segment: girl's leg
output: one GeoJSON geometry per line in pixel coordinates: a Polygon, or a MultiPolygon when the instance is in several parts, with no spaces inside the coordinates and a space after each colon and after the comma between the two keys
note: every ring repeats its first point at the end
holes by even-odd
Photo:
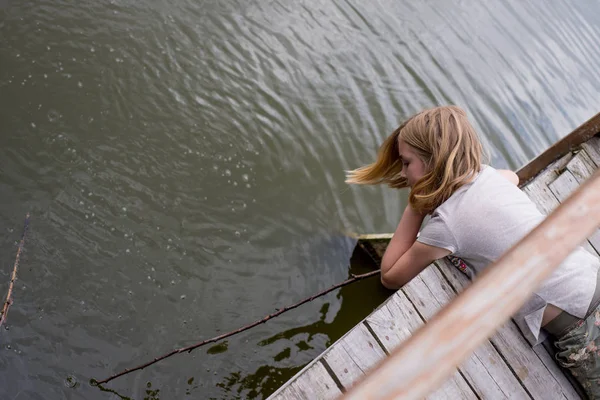
{"type": "Polygon", "coordinates": [[[570,370],[572,374],[580,383],[586,392],[590,399],[600,399],[600,308],[598,308],[586,319],[575,326],[557,340],[555,342],[557,351],[555,356],[559,365],[570,370]]]}

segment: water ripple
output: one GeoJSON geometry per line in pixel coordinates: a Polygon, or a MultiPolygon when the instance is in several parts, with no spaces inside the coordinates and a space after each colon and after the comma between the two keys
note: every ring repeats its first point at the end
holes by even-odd
{"type": "MultiPolygon", "coordinates": [[[[380,188],[347,187],[343,171],[371,162],[379,145],[406,117],[423,108],[452,102],[466,108],[497,166],[517,168],[598,111],[600,86],[598,4],[590,1],[544,5],[520,1],[445,3],[379,0],[367,5],[354,0],[297,2],[188,1],[138,3],[118,0],[103,3],[32,0],[0,7],[0,118],[3,127],[0,136],[0,254],[11,255],[23,214],[33,212],[31,239],[23,263],[6,341],[12,347],[0,365],[0,397],[105,399],[106,395],[84,383],[71,389],[63,384],[69,376],[79,383],[145,360],[152,353],[228,330],[345,278],[352,244],[340,232],[392,232],[406,203],[406,193],[380,188]]],[[[148,381],[165,397],[180,397],[188,388],[193,396],[224,397],[236,390],[249,397],[271,390],[305,361],[317,355],[350,314],[357,316],[352,298],[337,294],[232,340],[223,354],[199,352],[117,382],[114,389],[138,399],[146,395],[148,381]],[[281,358],[284,347],[297,348],[298,341],[306,341],[306,349],[281,358]],[[172,384],[191,374],[206,386],[172,384]],[[328,325],[317,317],[325,303],[329,308],[328,325]],[[285,372],[266,383],[261,371],[285,372]],[[212,365],[210,372],[197,365],[212,365]]]]}

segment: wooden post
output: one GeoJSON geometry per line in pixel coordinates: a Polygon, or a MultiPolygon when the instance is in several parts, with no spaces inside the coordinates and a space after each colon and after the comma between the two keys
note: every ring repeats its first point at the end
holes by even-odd
{"type": "Polygon", "coordinates": [[[582,185],[535,229],[491,266],[469,287],[409,339],[397,348],[384,360],[347,392],[343,399],[421,399],[435,389],[451,375],[457,366],[514,314],[525,302],[544,279],[581,243],[600,225],[600,170],[582,185]]]}

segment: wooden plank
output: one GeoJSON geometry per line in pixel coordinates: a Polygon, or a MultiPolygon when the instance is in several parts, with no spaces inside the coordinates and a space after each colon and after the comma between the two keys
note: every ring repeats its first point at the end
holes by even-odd
{"type": "Polygon", "coordinates": [[[530,199],[535,204],[538,209],[542,214],[547,215],[551,213],[560,203],[551,192],[547,185],[543,184],[543,182],[539,182],[533,181],[522,190],[530,199]]]}
{"type": "Polygon", "coordinates": [[[398,291],[389,298],[381,309],[366,318],[366,323],[380,340],[385,349],[389,352],[399,344],[406,339],[416,330],[425,323],[421,318],[416,310],[401,291],[398,291]]]}
{"type": "Polygon", "coordinates": [[[592,175],[597,168],[590,157],[586,151],[581,150],[568,162],[565,168],[570,171],[579,183],[583,182],[592,175]]]}
{"type": "Polygon", "coordinates": [[[595,137],[591,138],[587,141],[581,145],[582,149],[588,154],[597,167],[600,167],[600,137],[595,137]]]}
{"type": "Polygon", "coordinates": [[[550,164],[537,176],[531,181],[524,185],[520,185],[521,188],[526,188],[532,184],[536,183],[545,186],[552,182],[565,167],[568,162],[573,158],[573,153],[569,152],[550,164]]]}
{"type": "Polygon", "coordinates": [[[334,399],[339,397],[342,393],[321,362],[314,362],[311,367],[303,371],[301,375],[287,383],[279,390],[271,395],[268,399],[279,400],[294,400],[301,399],[305,400],[322,399],[334,399]]]}
{"type": "Polygon", "coordinates": [[[569,153],[551,164],[531,182],[521,188],[536,205],[540,212],[546,215],[550,214],[552,210],[556,208],[560,204],[551,193],[547,186],[559,175],[559,172],[563,170],[568,162],[572,159],[572,154],[569,153]]]}
{"type": "MultiPolygon", "coordinates": [[[[578,185],[582,184],[587,179],[593,174],[598,167],[594,162],[586,150],[582,150],[567,164],[566,169],[572,173],[578,185]]],[[[588,240],[588,241],[596,251],[596,253],[600,254],[600,230],[597,230],[588,240]]],[[[598,150],[597,157],[600,157],[600,138],[595,137],[586,143],[598,150]]]]}
{"type": "MultiPolygon", "coordinates": [[[[598,167],[594,162],[587,151],[581,150],[567,165],[567,170],[572,173],[578,184],[582,183],[592,175],[598,167]]],[[[588,240],[595,250],[600,254],[600,231],[597,230],[588,240]]],[[[587,143],[591,146],[596,149],[596,156],[600,163],[600,138],[596,137],[591,139],[587,143]]]]}
{"type": "MultiPolygon", "coordinates": [[[[586,163],[586,159],[589,160],[585,152],[580,152],[570,161],[555,179],[554,181],[548,184],[549,187],[556,186],[556,181],[565,179],[565,175],[569,176],[569,181],[573,183],[577,187],[594,174],[595,169],[586,163]]],[[[561,202],[567,198],[569,193],[572,193],[572,188],[565,193],[558,197],[557,197],[561,202]]]]}
{"type": "MultiPolygon", "coordinates": [[[[491,342],[487,341],[475,351],[459,368],[465,378],[480,398],[525,398],[529,397],[491,342]]],[[[431,318],[442,308],[453,299],[456,295],[436,266],[432,265],[426,269],[409,283],[403,289],[409,299],[414,305],[422,316],[427,320],[431,318]]]]}
{"type": "Polygon", "coordinates": [[[402,291],[398,291],[388,299],[378,311],[373,313],[366,318],[366,322],[369,327],[380,340],[386,351],[390,351],[404,340],[409,337],[412,332],[424,324],[414,308],[406,299],[405,304],[396,310],[393,305],[392,299],[397,296],[401,295],[402,291]],[[392,306],[393,312],[389,311],[392,306]]]}
{"type": "MultiPolygon", "coordinates": [[[[578,181],[568,168],[553,182],[548,186],[557,199],[561,202],[567,199],[572,192],[579,187],[580,183],[578,181]]],[[[594,233],[588,238],[588,241],[596,251],[594,255],[598,256],[600,253],[600,232],[597,228],[594,233]]],[[[584,173],[580,168],[579,173],[584,173]]],[[[590,176],[585,176],[584,180],[588,178],[590,176]]]]}
{"type": "Polygon", "coordinates": [[[565,137],[554,144],[544,152],[531,161],[517,172],[521,183],[525,183],[534,177],[549,164],[591,138],[600,132],[600,113],[598,113],[565,137]]]}
{"type": "Polygon", "coordinates": [[[573,393],[571,399],[585,399],[587,396],[578,381],[571,375],[570,371],[561,369],[561,368],[556,362],[554,357],[556,350],[552,342],[553,342],[552,338],[547,338],[542,344],[533,348],[536,353],[548,368],[551,373],[558,378],[561,385],[566,388],[570,386],[577,392],[577,398],[573,393]]]}
{"type": "MultiPolygon", "coordinates": [[[[546,215],[550,214],[554,209],[558,207],[560,203],[556,196],[549,187],[550,184],[555,181],[561,171],[563,171],[574,158],[571,154],[570,154],[563,157],[552,165],[538,177],[537,177],[522,189],[535,204],[540,212],[546,215]]],[[[591,254],[597,255],[596,251],[589,241],[587,241],[582,243],[582,247],[591,254]]]]}
{"type": "MultiPolygon", "coordinates": [[[[390,351],[409,337],[415,331],[425,323],[403,292],[399,290],[376,312],[367,317],[366,323],[375,333],[387,351],[390,351]]],[[[440,387],[432,393],[427,396],[427,399],[432,400],[477,399],[477,397],[471,389],[461,374],[458,371],[440,387]]]]}
{"type": "Polygon", "coordinates": [[[351,330],[324,354],[323,358],[344,388],[348,388],[370,368],[385,357],[385,353],[377,341],[362,322],[351,330]]]}
{"type": "Polygon", "coordinates": [[[358,240],[357,245],[360,248],[371,258],[374,263],[374,268],[379,268],[381,263],[382,258],[384,254],[390,239],[388,238],[386,239],[368,239],[370,240],[360,239],[358,240]]]}
{"type": "MultiPolygon", "coordinates": [[[[550,357],[537,354],[532,348],[513,321],[509,321],[499,328],[490,340],[498,351],[510,366],[516,376],[531,396],[536,399],[554,399],[558,398],[567,399],[579,399],[577,393],[564,374],[557,366],[555,361],[550,357]]],[[[470,285],[470,280],[447,260],[436,261],[440,271],[448,280],[458,294],[470,285]]]]}

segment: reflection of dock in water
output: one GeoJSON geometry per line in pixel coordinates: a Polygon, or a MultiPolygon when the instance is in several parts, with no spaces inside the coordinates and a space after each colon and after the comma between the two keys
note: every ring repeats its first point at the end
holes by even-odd
{"type": "MultiPolygon", "coordinates": [[[[469,284],[469,279],[445,259],[432,264],[408,284],[385,301],[381,306],[305,367],[269,398],[273,399],[325,399],[338,397],[371,368],[433,316],[469,284]]],[[[579,399],[581,390],[568,374],[557,365],[552,355],[553,351],[550,343],[532,348],[512,320],[502,326],[467,359],[446,382],[428,397],[437,399],[490,398],[579,399]]],[[[549,213],[600,166],[600,138],[594,135],[600,133],[600,113],[517,172],[523,184],[522,189],[537,205],[542,212],[549,213]]],[[[362,251],[377,259],[381,257],[391,235],[365,235],[359,240],[357,250],[362,251]]],[[[600,232],[596,231],[583,246],[597,256],[600,252],[600,232]]]]}

